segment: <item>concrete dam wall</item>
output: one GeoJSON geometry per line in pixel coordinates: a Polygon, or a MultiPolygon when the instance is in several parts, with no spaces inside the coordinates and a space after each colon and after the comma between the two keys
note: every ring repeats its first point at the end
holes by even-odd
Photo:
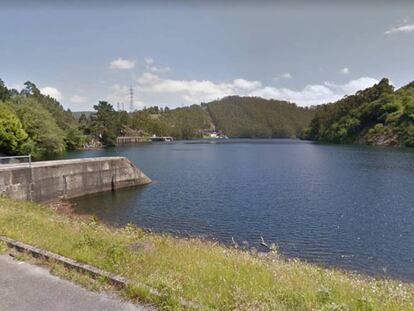
{"type": "Polygon", "coordinates": [[[30,168],[28,163],[20,164],[14,164],[0,165],[0,196],[5,196],[20,199],[38,201],[49,201],[58,198],[71,198],[93,193],[140,185],[148,184],[152,181],[125,157],[101,157],[97,158],[88,158],[52,161],[45,161],[33,162],[30,168]]]}

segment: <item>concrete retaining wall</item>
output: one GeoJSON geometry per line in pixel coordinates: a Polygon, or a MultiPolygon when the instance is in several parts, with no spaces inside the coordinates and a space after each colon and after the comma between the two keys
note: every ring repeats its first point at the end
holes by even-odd
{"type": "Polygon", "coordinates": [[[125,157],[102,157],[100,158],[89,158],[65,160],[33,162],[31,169],[27,163],[23,164],[0,165],[0,196],[6,196],[19,199],[38,201],[47,201],[59,198],[71,198],[93,193],[111,190],[126,187],[148,184],[152,181],[125,157]]]}

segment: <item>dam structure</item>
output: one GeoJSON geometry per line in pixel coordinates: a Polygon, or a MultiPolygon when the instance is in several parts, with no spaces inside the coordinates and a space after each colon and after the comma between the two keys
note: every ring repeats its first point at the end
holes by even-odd
{"type": "Polygon", "coordinates": [[[128,187],[148,184],[152,181],[131,162],[126,157],[97,157],[92,158],[31,162],[33,163],[6,164],[0,165],[0,196],[4,196],[19,199],[41,202],[45,202],[57,199],[68,199],[94,193],[113,190],[128,187]]]}

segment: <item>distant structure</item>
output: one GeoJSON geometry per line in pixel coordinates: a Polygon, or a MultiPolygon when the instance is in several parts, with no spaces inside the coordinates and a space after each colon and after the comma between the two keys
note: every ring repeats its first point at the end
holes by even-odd
{"type": "Polygon", "coordinates": [[[214,128],[212,129],[207,129],[199,130],[199,132],[205,140],[206,139],[228,139],[228,136],[224,134],[224,132],[220,130],[214,128]]]}
{"type": "MultiPolygon", "coordinates": [[[[129,95],[128,93],[129,99],[129,111],[132,112],[135,110],[134,103],[134,91],[132,87],[132,85],[129,89],[129,95]]],[[[117,111],[126,111],[125,109],[125,105],[122,101],[122,103],[118,102],[117,105],[117,111]]]]}
{"type": "Polygon", "coordinates": [[[132,86],[130,86],[129,93],[130,105],[129,109],[131,113],[132,112],[134,111],[134,99],[133,97],[134,95],[132,86]]]}

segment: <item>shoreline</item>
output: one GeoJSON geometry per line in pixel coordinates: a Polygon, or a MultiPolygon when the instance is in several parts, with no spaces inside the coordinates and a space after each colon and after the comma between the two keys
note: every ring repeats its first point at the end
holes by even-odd
{"type": "MultiPolygon", "coordinates": [[[[238,244],[237,237],[230,242],[221,241],[213,236],[213,234],[199,235],[187,232],[155,230],[149,227],[144,227],[134,224],[128,224],[151,234],[160,235],[165,235],[170,236],[175,239],[180,239],[189,241],[195,239],[201,242],[211,243],[223,247],[243,252],[247,252],[254,256],[273,259],[274,255],[269,245],[275,243],[268,241],[267,246],[265,246],[261,243],[255,246],[246,247],[242,240],[238,244]]],[[[277,251],[277,258],[284,261],[297,260],[304,263],[316,266],[322,269],[333,269],[342,273],[356,275],[364,278],[380,280],[388,280],[401,282],[409,284],[414,282],[414,279],[402,278],[386,273],[370,273],[366,271],[343,267],[334,264],[330,265],[315,260],[292,256],[279,252],[279,248],[276,243],[277,251]]],[[[116,225],[103,221],[93,214],[78,214],[75,209],[76,204],[68,200],[58,199],[47,203],[47,207],[58,213],[62,214],[76,220],[87,221],[93,219],[97,221],[105,226],[114,230],[123,228],[127,225],[116,225]]]]}
{"type": "Polygon", "coordinates": [[[204,308],[227,310],[232,309],[250,309],[256,306],[271,309],[292,309],[309,310],[329,308],[334,305],[342,305],[349,309],[362,309],[411,310],[414,306],[414,283],[407,283],[388,279],[382,280],[332,269],[327,269],[295,259],[283,260],[277,255],[266,258],[259,257],[248,252],[225,247],[219,244],[192,238],[186,239],[175,238],[170,235],[149,233],[130,224],[122,228],[112,228],[99,223],[95,219],[83,220],[72,218],[35,203],[0,198],[0,234],[22,242],[105,270],[128,278],[131,282],[123,293],[130,299],[136,299],[169,307],[173,309],[178,308],[180,298],[192,301],[204,308]],[[142,284],[161,290],[162,299],[154,297],[138,284],[142,284]]]}
{"type": "MultiPolygon", "coordinates": [[[[312,143],[314,144],[330,146],[340,146],[367,147],[380,148],[392,150],[403,150],[414,151],[414,147],[410,147],[401,145],[367,144],[353,143],[345,144],[314,140],[304,139],[297,137],[287,137],[271,138],[267,137],[259,138],[245,138],[231,137],[228,139],[220,139],[202,138],[180,139],[175,140],[171,143],[180,142],[187,144],[232,144],[240,142],[262,141],[281,140],[289,140],[312,143]]],[[[62,159],[62,155],[73,152],[91,151],[95,151],[122,147],[120,148],[139,145],[148,144],[148,142],[139,142],[141,143],[119,144],[112,146],[86,147],[79,148],[72,150],[67,150],[61,153],[52,156],[48,156],[44,158],[36,159],[34,161],[38,161],[58,159],[62,159]]]]}

